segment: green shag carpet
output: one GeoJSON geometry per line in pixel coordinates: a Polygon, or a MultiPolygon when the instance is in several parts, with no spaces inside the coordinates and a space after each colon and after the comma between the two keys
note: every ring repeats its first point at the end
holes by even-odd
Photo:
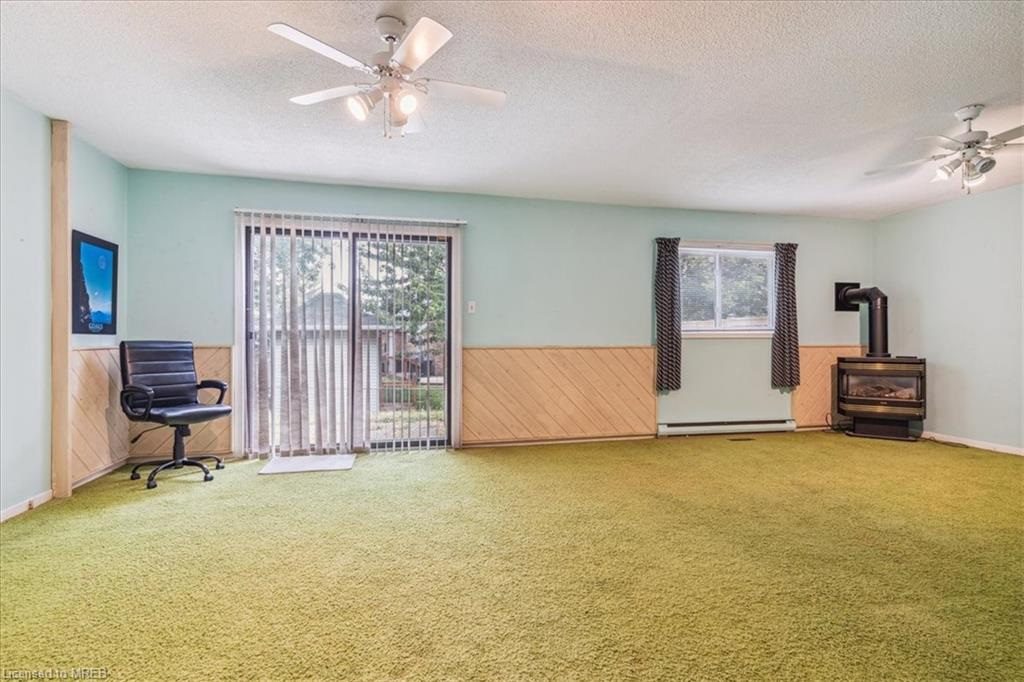
{"type": "Polygon", "coordinates": [[[232,462],[208,484],[194,473],[172,472],[152,491],[120,471],[0,526],[0,662],[7,677],[27,671],[105,668],[109,680],[379,680],[862,679],[1024,679],[1024,458],[927,442],[912,444],[856,439],[830,433],[755,435],[750,441],[717,437],[360,456],[353,471],[257,477],[260,462],[232,462]]]}

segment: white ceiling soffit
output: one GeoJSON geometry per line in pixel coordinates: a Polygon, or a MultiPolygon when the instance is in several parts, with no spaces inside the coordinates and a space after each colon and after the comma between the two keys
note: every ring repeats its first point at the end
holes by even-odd
{"type": "MultiPolygon", "coordinates": [[[[1024,2],[829,2],[788,3],[662,2],[81,2],[3,2],[0,17],[0,71],[3,87],[48,116],[70,119],[82,137],[131,167],[636,205],[871,218],[956,197],[958,182],[930,183],[931,165],[868,178],[864,171],[933,153],[931,146],[915,137],[961,130],[951,112],[975,101],[989,105],[975,127],[995,133],[1022,124],[1024,2]],[[510,100],[500,113],[435,98],[424,105],[425,132],[400,140],[382,140],[379,117],[358,125],[345,114],[341,100],[305,107],[288,102],[291,96],[357,81],[359,75],[266,31],[273,21],[293,25],[363,60],[382,48],[372,20],[386,11],[412,22],[425,15],[447,26],[455,36],[421,71],[422,75],[506,90],[510,100]]],[[[1024,154],[1004,151],[982,191],[1021,182],[1024,154]]]]}

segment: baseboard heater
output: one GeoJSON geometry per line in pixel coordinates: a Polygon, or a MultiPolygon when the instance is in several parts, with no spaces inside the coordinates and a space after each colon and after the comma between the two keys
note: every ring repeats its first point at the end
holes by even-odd
{"type": "Polygon", "coordinates": [[[794,431],[797,427],[794,420],[762,420],[760,421],[730,421],[708,422],[670,423],[658,424],[658,437],[682,435],[744,433],[794,431]]]}

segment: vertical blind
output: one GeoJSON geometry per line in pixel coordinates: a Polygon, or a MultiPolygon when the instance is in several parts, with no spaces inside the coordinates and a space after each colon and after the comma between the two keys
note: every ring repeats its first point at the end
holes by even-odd
{"type": "Polygon", "coordinates": [[[247,387],[246,452],[251,455],[327,454],[378,447],[403,448],[443,445],[448,442],[449,288],[449,234],[446,226],[424,221],[386,222],[370,219],[236,211],[236,219],[246,235],[246,352],[247,387]]]}
{"type": "Polygon", "coordinates": [[[353,442],[350,425],[352,368],[348,361],[346,308],[343,288],[351,266],[349,239],[342,227],[317,218],[296,217],[292,219],[280,214],[249,213],[236,215],[246,228],[248,273],[246,290],[247,346],[247,389],[246,451],[251,454],[293,455],[349,451],[353,442]]]}

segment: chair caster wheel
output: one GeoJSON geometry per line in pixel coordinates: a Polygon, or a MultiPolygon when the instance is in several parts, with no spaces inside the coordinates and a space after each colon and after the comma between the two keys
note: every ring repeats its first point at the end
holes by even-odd
{"type": "Polygon", "coordinates": [[[215,468],[219,470],[224,469],[225,467],[225,465],[221,462],[220,462],[216,464],[215,468]]]}
{"type": "Polygon", "coordinates": [[[157,483],[154,481],[147,481],[146,485],[147,489],[153,489],[157,487],[157,483]]]}
{"type": "Polygon", "coordinates": [[[140,474],[136,473],[138,472],[132,472],[130,476],[130,480],[137,480],[141,478],[140,474]]]}
{"type": "Polygon", "coordinates": [[[212,474],[207,473],[204,477],[204,481],[212,481],[214,478],[212,474]]]}

